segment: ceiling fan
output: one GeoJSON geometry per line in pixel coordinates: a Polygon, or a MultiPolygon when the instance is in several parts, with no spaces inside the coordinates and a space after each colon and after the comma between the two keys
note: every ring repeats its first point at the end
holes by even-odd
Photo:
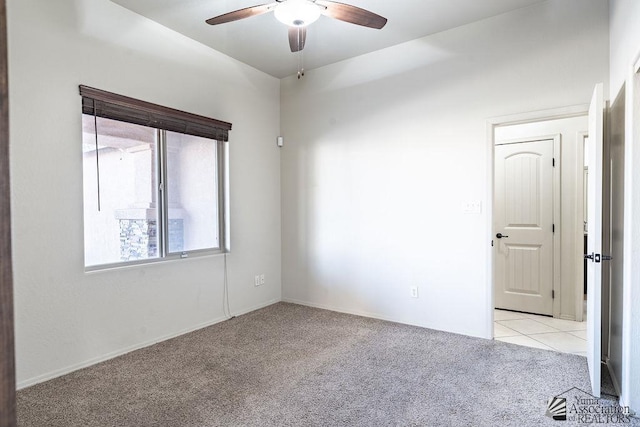
{"type": "Polygon", "coordinates": [[[211,18],[205,21],[212,26],[264,14],[273,11],[277,19],[289,27],[289,42],[292,53],[300,51],[304,48],[306,38],[306,27],[318,19],[322,15],[350,23],[376,29],[380,29],[385,26],[387,19],[374,13],[358,7],[328,0],[278,0],[274,2],[245,8],[211,18]]]}

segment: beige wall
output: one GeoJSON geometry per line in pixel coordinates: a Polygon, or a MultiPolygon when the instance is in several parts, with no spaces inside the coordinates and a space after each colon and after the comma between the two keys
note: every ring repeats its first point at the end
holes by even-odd
{"type": "Polygon", "coordinates": [[[476,336],[491,337],[490,228],[490,146],[487,141],[487,122],[491,117],[588,103],[595,83],[608,81],[608,4],[599,0],[553,0],[307,72],[304,79],[289,78],[282,80],[282,130],[286,142],[282,152],[283,296],[286,300],[476,336]],[[464,213],[468,202],[481,202],[481,214],[464,213]],[[410,286],[419,286],[419,299],[410,298],[410,286]]]}
{"type": "Polygon", "coordinates": [[[279,132],[279,81],[105,0],[8,0],[12,208],[13,217],[17,378],[21,387],[223,319],[224,257],[211,256],[87,273],[83,263],[82,137],[79,83],[233,123],[230,139],[231,252],[227,258],[231,310],[236,315],[280,300],[280,195],[279,152],[274,142],[279,132]],[[253,284],[253,274],[265,273],[266,285],[256,288],[253,284]]]}

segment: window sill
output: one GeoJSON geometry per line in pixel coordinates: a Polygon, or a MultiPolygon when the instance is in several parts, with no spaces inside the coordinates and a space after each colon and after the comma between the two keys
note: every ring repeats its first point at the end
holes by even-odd
{"type": "Polygon", "coordinates": [[[225,255],[231,251],[228,250],[199,250],[182,253],[172,254],[166,257],[123,262],[89,266],[85,266],[84,271],[87,273],[96,273],[108,271],[128,269],[153,265],[177,262],[193,259],[199,259],[209,257],[214,257],[222,255],[225,255]]]}

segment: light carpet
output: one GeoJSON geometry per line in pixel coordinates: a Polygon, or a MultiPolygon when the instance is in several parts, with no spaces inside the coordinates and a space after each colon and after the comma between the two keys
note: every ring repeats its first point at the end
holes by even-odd
{"type": "MultiPolygon", "coordinates": [[[[545,415],[548,399],[573,387],[590,391],[585,357],[530,348],[285,303],[277,304],[122,356],[18,392],[18,426],[194,426],[561,426],[582,424],[556,421],[545,415]]],[[[624,425],[640,425],[635,418],[624,425]]]]}

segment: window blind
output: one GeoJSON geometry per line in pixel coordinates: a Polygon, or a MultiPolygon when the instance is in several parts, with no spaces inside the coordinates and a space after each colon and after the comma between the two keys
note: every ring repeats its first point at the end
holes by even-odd
{"type": "Polygon", "coordinates": [[[228,133],[232,127],[231,123],[226,122],[178,110],[120,95],[86,86],[80,84],[79,89],[82,99],[82,113],[127,122],[159,129],[222,141],[228,141],[228,133]]]}

